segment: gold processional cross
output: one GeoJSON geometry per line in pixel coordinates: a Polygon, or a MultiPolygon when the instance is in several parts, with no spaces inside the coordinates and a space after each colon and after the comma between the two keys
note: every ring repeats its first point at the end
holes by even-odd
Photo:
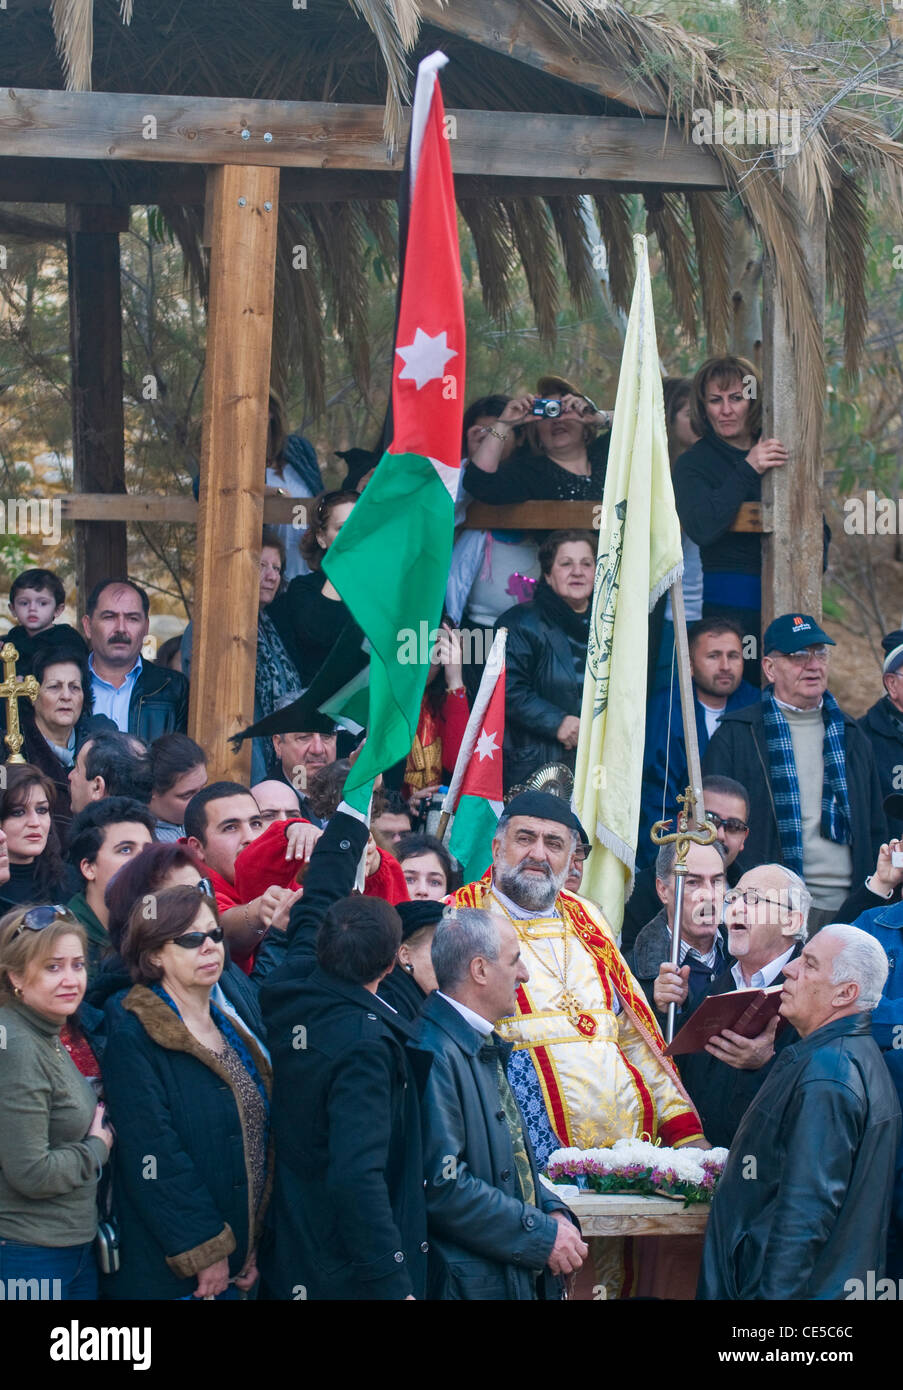
{"type": "Polygon", "coordinates": [[[28,698],[34,703],[40,690],[39,681],[32,675],[22,678],[16,676],[16,664],[19,655],[15,646],[8,642],[0,648],[0,661],[3,665],[4,678],[0,686],[0,699],[5,699],[7,706],[7,730],[4,740],[10,754],[6,762],[22,764],[26,762],[20,751],[24,740],[20,730],[18,704],[19,698],[28,698]]]}

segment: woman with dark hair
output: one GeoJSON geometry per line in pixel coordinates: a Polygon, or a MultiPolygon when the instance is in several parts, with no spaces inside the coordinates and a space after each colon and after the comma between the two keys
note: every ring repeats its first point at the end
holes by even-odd
{"type": "Polygon", "coordinates": [[[152,742],[149,750],[153,789],[148,808],[155,819],[155,837],[158,841],[173,842],[184,836],[183,820],[186,806],[193,796],[207,784],[207,758],[204,749],[184,733],[173,732],[160,736],[152,742]]]}
{"type": "Polygon", "coordinates": [[[458,887],[452,857],[442,842],[431,834],[413,832],[400,838],[395,848],[395,855],[402,868],[410,897],[414,901],[441,900],[458,887]]]}
{"type": "MultiPolygon", "coordinates": [[[[108,884],[104,897],[108,913],[108,934],[115,954],[103,962],[102,968],[89,986],[88,997],[90,1004],[100,1006],[112,995],[128,987],[131,979],[121,953],[121,943],[130,912],[136,903],[150,904],[158,893],[173,887],[186,886],[200,892],[210,891],[204,865],[191,848],[180,843],[157,843],[145,846],[117,872],[108,884]]],[[[214,1001],[225,1012],[233,1016],[252,1032],[263,1050],[263,1024],[257,996],[257,985],[231,959],[227,951],[223,972],[213,992],[214,1001]]]]}
{"type": "Polygon", "coordinates": [[[23,754],[28,762],[39,769],[52,781],[56,793],[53,817],[61,842],[65,843],[72,816],[69,794],[68,775],[80,747],[93,734],[102,730],[115,730],[116,726],[107,716],[92,714],[92,687],[86,652],[74,647],[37,648],[32,658],[31,669],[40,687],[34,706],[28,701],[19,702],[20,723],[23,735],[23,754]]]}
{"type": "Polygon", "coordinates": [[[213,899],[186,885],[157,893],[152,914],[140,900],[133,906],[122,942],[122,954],[135,984],[125,997],[108,1004],[109,1038],[103,1065],[105,1092],[117,1139],[114,1163],[116,1207],[121,1229],[120,1270],[105,1281],[105,1295],[114,1299],[236,1298],[257,1283],[256,1253],[272,1177],[272,1156],[269,1142],[270,1064],[250,1033],[216,1006],[211,995],[225,964],[224,934],[213,899]]]}
{"type": "Polygon", "coordinates": [[[533,600],[503,613],[496,626],[508,628],[506,652],[506,714],[503,761],[505,791],[547,763],[564,763],[573,770],[577,745],[596,556],[596,537],[590,532],[567,530],[552,533],[543,543],[539,553],[542,575],[533,600]]]}
{"type": "Polygon", "coordinates": [[[742,631],[758,639],[761,619],[761,534],[731,530],[741,504],[761,500],[761,477],[771,469],[785,465],[789,454],[779,439],[762,439],[762,381],[757,367],[745,358],[728,355],[707,359],[695,374],[691,385],[689,423],[700,439],[678,458],[673,471],[675,498],[682,527],[700,548],[703,571],[703,617],[728,616],[739,623],[742,631]]]}
{"type": "Polygon", "coordinates": [[[379,984],[377,994],[407,1020],[417,1019],[427,995],[438,987],[431,959],[431,946],[436,927],[444,912],[444,903],[434,900],[421,900],[397,903],[395,909],[402,922],[402,939],[397,951],[395,965],[379,984]]]}
{"type": "Polygon", "coordinates": [[[300,674],[303,687],[307,688],[322,665],[350,616],[348,609],[322,570],[322,559],[341,529],[359,498],[358,492],[339,490],[324,493],[318,498],[311,523],[301,539],[301,550],[311,572],[293,579],[285,593],[276,597],[268,615],[300,674]]]}
{"type": "MultiPolygon", "coordinates": [[[[282,539],[273,528],[263,527],[259,568],[259,600],[254,712],[254,723],[300,696],[303,683],[296,664],[281,637],[271,614],[274,603],[283,592],[286,554],[282,539]]],[[[277,764],[271,740],[267,738],[255,738],[252,743],[251,785],[264,780],[276,770],[277,764]]],[[[192,626],[190,622],[183,635],[182,670],[190,677],[192,626]]]]}
{"type": "Polygon", "coordinates": [[[0,826],[7,838],[10,873],[9,881],[0,888],[0,911],[23,903],[52,903],[67,900],[78,886],[63,864],[58,835],[51,818],[56,793],[53,783],[38,767],[27,764],[6,764],[6,785],[0,789],[0,826]]]}
{"type": "Polygon", "coordinates": [[[471,453],[463,481],[466,491],[479,501],[496,504],[507,504],[536,499],[561,500],[601,500],[607,464],[612,414],[597,409],[593,402],[562,377],[550,375],[539,378],[536,395],[525,395],[509,400],[494,427],[488,428],[471,453]],[[526,442],[506,457],[510,432],[523,425],[526,442]]]}
{"type": "Polygon", "coordinates": [[[88,1301],[97,1297],[97,1270],[93,1246],[98,1224],[96,1200],[98,1177],[109,1156],[114,1134],[105,1122],[105,1113],[86,1077],[86,1069],[96,1075],[96,1063],[89,1049],[77,1055],[63,1035],[85,992],[85,934],[80,924],[63,909],[47,905],[11,911],[0,922],[0,1025],[4,1044],[0,1049],[0,1286],[13,1298],[14,1280],[41,1281],[40,1297],[88,1301]]]}

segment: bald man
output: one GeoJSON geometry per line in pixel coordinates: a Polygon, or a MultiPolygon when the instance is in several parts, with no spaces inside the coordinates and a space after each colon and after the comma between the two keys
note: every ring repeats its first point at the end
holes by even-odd
{"type": "Polygon", "coordinates": [[[294,789],[281,781],[271,779],[259,782],[251,788],[251,793],[260,808],[260,817],[266,825],[276,820],[287,820],[297,818],[301,813],[299,798],[294,789]]]}

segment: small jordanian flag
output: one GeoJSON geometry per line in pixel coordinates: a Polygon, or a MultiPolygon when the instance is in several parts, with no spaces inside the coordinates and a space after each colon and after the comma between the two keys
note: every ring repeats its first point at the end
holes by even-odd
{"type": "Polygon", "coordinates": [[[492,861],[491,843],[503,805],[502,752],[505,716],[505,645],[508,629],[500,629],[494,640],[464,736],[451,783],[442,810],[455,813],[449,844],[450,850],[461,864],[465,883],[479,879],[492,861]]]}
{"type": "Polygon", "coordinates": [[[344,797],[349,809],[366,818],[374,777],[408,755],[414,738],[429,667],[428,651],[417,664],[399,660],[402,629],[439,626],[452,549],[454,504],[460,468],[465,359],[465,325],[452,167],[437,72],[448,60],[436,52],[420,62],[414,98],[409,152],[410,210],[406,239],[401,226],[402,263],[392,389],[392,437],[375,473],[323,561],[323,568],[370,643],[368,738],[345,783],[344,797]]]}

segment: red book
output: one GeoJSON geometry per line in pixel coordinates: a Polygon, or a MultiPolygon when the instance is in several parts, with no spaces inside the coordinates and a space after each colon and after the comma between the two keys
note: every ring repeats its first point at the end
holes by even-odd
{"type": "Polygon", "coordinates": [[[783,985],[778,984],[767,988],[750,988],[708,997],[704,999],[665,1050],[665,1056],[672,1056],[704,1050],[709,1039],[727,1029],[747,1038],[758,1036],[779,1012],[783,985]]]}

